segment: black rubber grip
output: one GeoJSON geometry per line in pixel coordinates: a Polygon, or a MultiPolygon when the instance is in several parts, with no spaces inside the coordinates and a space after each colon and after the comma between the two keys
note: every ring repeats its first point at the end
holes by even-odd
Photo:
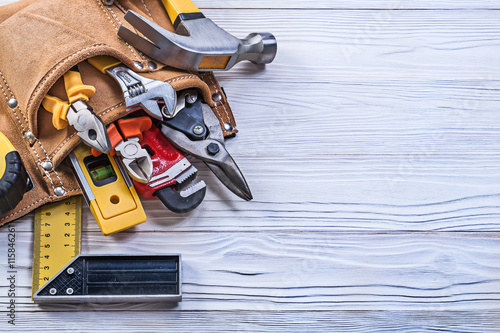
{"type": "Polygon", "coordinates": [[[28,188],[29,178],[18,152],[16,151],[11,151],[5,156],[6,166],[5,171],[0,180],[0,216],[4,216],[16,207],[23,197],[28,188]]]}
{"type": "Polygon", "coordinates": [[[154,195],[158,197],[166,207],[173,212],[178,213],[186,213],[194,209],[201,204],[205,196],[206,188],[201,189],[198,191],[187,197],[183,197],[171,187],[165,187],[155,192],[154,195]]]}

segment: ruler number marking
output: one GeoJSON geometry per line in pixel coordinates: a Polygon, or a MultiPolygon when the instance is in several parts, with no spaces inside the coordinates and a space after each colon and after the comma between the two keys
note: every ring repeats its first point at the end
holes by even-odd
{"type": "Polygon", "coordinates": [[[81,217],[81,197],[77,198],[71,198],[62,202],[50,204],[38,209],[35,214],[33,266],[33,288],[32,293],[36,292],[73,258],[80,253],[81,217]]]}

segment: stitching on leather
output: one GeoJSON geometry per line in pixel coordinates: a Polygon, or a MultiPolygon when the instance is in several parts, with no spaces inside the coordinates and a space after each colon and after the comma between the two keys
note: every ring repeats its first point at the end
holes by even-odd
{"type": "MultiPolygon", "coordinates": [[[[109,15],[105,8],[100,0],[96,0],[99,5],[104,12],[115,28],[117,31],[118,29],[118,28],[115,23],[109,15]]],[[[115,1],[115,5],[117,2],[118,1],[115,1]]]]}
{"type": "MultiPolygon", "coordinates": [[[[50,174],[51,173],[47,171],[43,168],[41,160],[37,152],[37,154],[39,161],[39,165],[42,169],[45,174],[45,176],[49,178],[52,188],[53,192],[55,190],[55,186],[52,178],[50,174]]],[[[40,146],[44,152],[47,159],[50,159],[40,140],[37,140],[37,142],[40,146]]],[[[64,187],[61,180],[54,169],[52,167],[52,169],[61,182],[61,185],[64,189],[64,187]]]]}
{"type": "Polygon", "coordinates": [[[78,134],[77,133],[76,131],[75,133],[74,133],[61,143],[55,151],[51,154],[51,158],[53,158],[57,153],[64,145],[66,143],[73,137],[78,134]]]}
{"type": "MultiPolygon", "coordinates": [[[[54,68],[45,75],[45,79],[39,83],[32,96],[36,95],[38,91],[42,88],[44,84],[48,79],[54,71],[55,71],[60,67],[61,67],[66,60],[80,53],[87,53],[89,49],[95,48],[101,46],[106,46],[106,44],[100,43],[99,44],[95,44],[87,47],[81,50],[77,51],[61,60],[54,68]]],[[[31,104],[33,100],[33,97],[31,97],[28,103],[27,110],[29,109],[31,104]]]]}
{"type": "MultiPolygon", "coordinates": [[[[142,61],[141,60],[135,52],[128,42],[124,42],[138,61],[142,61]]],[[[106,13],[106,14],[111,21],[112,21],[113,25],[118,32],[118,28],[111,18],[107,13],[105,8],[103,7],[102,3],[97,0],[99,3],[101,7],[106,13]]],[[[109,6],[108,8],[109,12],[110,12],[119,24],[121,25],[121,23],[120,21],[114,12],[109,6]]],[[[120,5],[117,0],[115,0],[115,4],[118,6],[120,5]]],[[[145,60],[144,57],[143,60],[145,60]]]]}
{"type": "Polygon", "coordinates": [[[184,79],[191,78],[195,78],[201,80],[198,76],[194,75],[189,75],[180,77],[176,78],[173,78],[166,81],[168,83],[170,83],[178,81],[184,79]]]}
{"type": "MultiPolygon", "coordinates": [[[[217,113],[220,119],[222,119],[223,118],[220,112],[218,107],[217,102],[214,101],[215,110],[217,113]]],[[[211,82],[214,88],[216,93],[218,92],[217,88],[211,76],[206,74],[203,74],[205,78],[205,76],[209,76],[211,82]]],[[[227,110],[225,110],[226,112],[227,115],[227,110]]],[[[229,116],[228,117],[229,119],[229,116]]]]}
{"type": "Polygon", "coordinates": [[[143,4],[148,14],[152,21],[154,21],[154,20],[145,2],[143,1],[145,0],[141,0],[141,1],[143,4]]]}
{"type": "MultiPolygon", "coordinates": [[[[33,206],[38,204],[39,203],[48,199],[51,199],[55,197],[55,196],[50,195],[37,201],[34,203],[22,209],[11,214],[0,219],[0,223],[1,222],[28,209],[33,206]]],[[[80,191],[80,189],[75,189],[67,191],[67,193],[80,191]]]]}
{"type": "MultiPolygon", "coordinates": [[[[70,58],[80,53],[88,52],[88,50],[96,47],[106,45],[101,43],[99,44],[95,44],[78,51],[77,51],[61,60],[50,72],[45,75],[45,79],[40,82],[38,86],[35,90],[32,96],[35,96],[40,89],[41,89],[52,73],[62,66],[65,61],[70,58]]],[[[40,145],[40,146],[44,152],[47,159],[51,159],[39,139],[38,138],[36,142],[40,145]]],[[[55,186],[50,174],[44,170],[45,175],[49,178],[53,190],[55,190],[55,186]]],[[[32,147],[38,159],[38,165],[41,166],[42,162],[38,153],[33,145],[32,147]]],[[[64,185],[58,173],[53,169],[55,174],[58,179],[61,186],[64,190],[64,185]]],[[[30,98],[27,108],[28,110],[33,101],[33,98],[30,98]]]]}
{"type": "Polygon", "coordinates": [[[33,206],[45,200],[52,198],[54,196],[50,196],[46,197],[37,201],[34,203],[20,210],[2,218],[1,220],[0,218],[0,222],[5,220],[13,216],[18,214],[23,211],[28,209],[33,206]]]}
{"type": "MultiPolygon", "coordinates": [[[[59,181],[59,183],[64,190],[64,186],[63,182],[58,173],[54,168],[50,169],[52,170],[58,179],[59,181]]],[[[43,146],[40,140],[37,141],[44,152],[46,157],[50,160],[50,158],[47,152],[43,146]]],[[[53,189],[55,189],[54,186],[54,182],[53,184],[52,179],[49,172],[45,170],[44,171],[49,178],[50,178],[53,189]]]]}
{"type": "Polygon", "coordinates": [[[122,102],[116,105],[117,106],[112,107],[108,110],[107,110],[99,115],[102,116],[112,111],[125,104],[125,102],[122,102]]]}
{"type": "Polygon", "coordinates": [[[128,12],[126,11],[128,10],[125,10],[123,6],[117,1],[115,1],[114,4],[124,13],[128,12]]]}
{"type": "MultiPolygon", "coordinates": [[[[18,121],[23,131],[24,133],[25,131],[25,129],[20,119],[17,114],[17,113],[14,108],[13,111],[13,113],[18,121]]],[[[9,100],[9,98],[6,93],[6,92],[3,87],[3,85],[0,85],[0,87],[7,101],[9,100]]],[[[3,78],[3,75],[2,76],[3,78]]],[[[4,80],[5,82],[5,79],[4,80]]]]}
{"type": "MultiPolygon", "coordinates": [[[[223,102],[223,99],[221,99],[220,103],[224,110],[227,116],[227,119],[230,120],[231,118],[223,102]]],[[[220,93],[219,92],[216,85],[212,75],[208,74],[209,77],[215,89],[215,92],[218,93],[220,93]]],[[[213,102],[215,103],[216,106],[217,104],[217,102],[213,102]]]]}
{"type": "MultiPolygon", "coordinates": [[[[41,165],[41,160],[37,150],[36,149],[34,145],[31,146],[31,147],[35,154],[38,160],[38,165],[42,166],[41,165]]],[[[14,110],[14,113],[24,132],[25,129],[23,125],[16,112],[14,110]]],[[[7,101],[9,99],[2,85],[0,85],[1,88],[7,101]]],[[[13,92],[12,92],[9,87],[9,91],[12,97],[14,98],[13,92]]],[[[7,84],[8,85],[6,81],[4,76],[2,74],[2,77],[6,85],[7,84]]],[[[39,138],[35,138],[36,140],[40,145],[41,147],[41,144],[38,139],[39,138]]],[[[52,183],[52,179],[50,179],[51,181],[52,183]]]]}
{"type": "MultiPolygon", "coordinates": [[[[77,132],[74,133],[60,144],[57,148],[50,156],[52,158],[57,154],[70,139],[76,135],[77,135],[77,132]]],[[[106,114],[125,104],[123,101],[122,103],[118,104],[117,105],[102,113],[101,116],[106,114]]]]}
{"type": "MultiPolygon", "coordinates": [[[[2,72],[0,72],[0,76],[1,75],[3,80],[5,83],[7,88],[10,93],[10,94],[13,98],[13,93],[11,89],[2,72]]],[[[22,111],[18,105],[16,108],[16,110],[17,108],[23,117],[27,125],[29,124],[27,119],[25,115],[22,111]]],[[[16,118],[17,116],[17,111],[16,113],[16,118]]],[[[3,86],[2,89],[3,91],[3,86]]],[[[5,90],[4,93],[5,95],[5,90]]],[[[23,129],[24,131],[24,126],[23,129]]],[[[21,125],[22,127],[22,124],[21,125]]]]}
{"type": "Polygon", "coordinates": [[[49,172],[44,169],[43,168],[41,165],[40,163],[40,167],[42,167],[43,173],[44,171],[46,178],[47,176],[50,181],[52,188],[53,192],[55,190],[55,186],[53,181],[49,172]]]}

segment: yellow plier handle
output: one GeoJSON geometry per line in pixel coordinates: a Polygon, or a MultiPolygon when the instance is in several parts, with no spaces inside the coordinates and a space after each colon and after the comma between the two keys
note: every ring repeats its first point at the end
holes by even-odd
{"type": "Polygon", "coordinates": [[[78,100],[82,100],[86,102],[94,95],[96,90],[93,86],[83,84],[80,74],[76,65],[74,67],[64,74],[65,89],[69,102],[64,101],[56,97],[50,95],[46,95],[42,102],[44,109],[53,114],[52,121],[54,127],[59,130],[64,128],[69,125],[66,116],[67,112],[71,104],[78,100]]]}

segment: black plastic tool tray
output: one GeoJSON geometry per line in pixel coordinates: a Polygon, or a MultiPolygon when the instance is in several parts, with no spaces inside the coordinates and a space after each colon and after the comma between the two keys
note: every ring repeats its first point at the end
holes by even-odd
{"type": "Polygon", "coordinates": [[[181,259],[179,255],[80,255],[74,259],[39,290],[33,296],[34,302],[159,302],[163,301],[170,302],[181,302],[181,259]]]}

